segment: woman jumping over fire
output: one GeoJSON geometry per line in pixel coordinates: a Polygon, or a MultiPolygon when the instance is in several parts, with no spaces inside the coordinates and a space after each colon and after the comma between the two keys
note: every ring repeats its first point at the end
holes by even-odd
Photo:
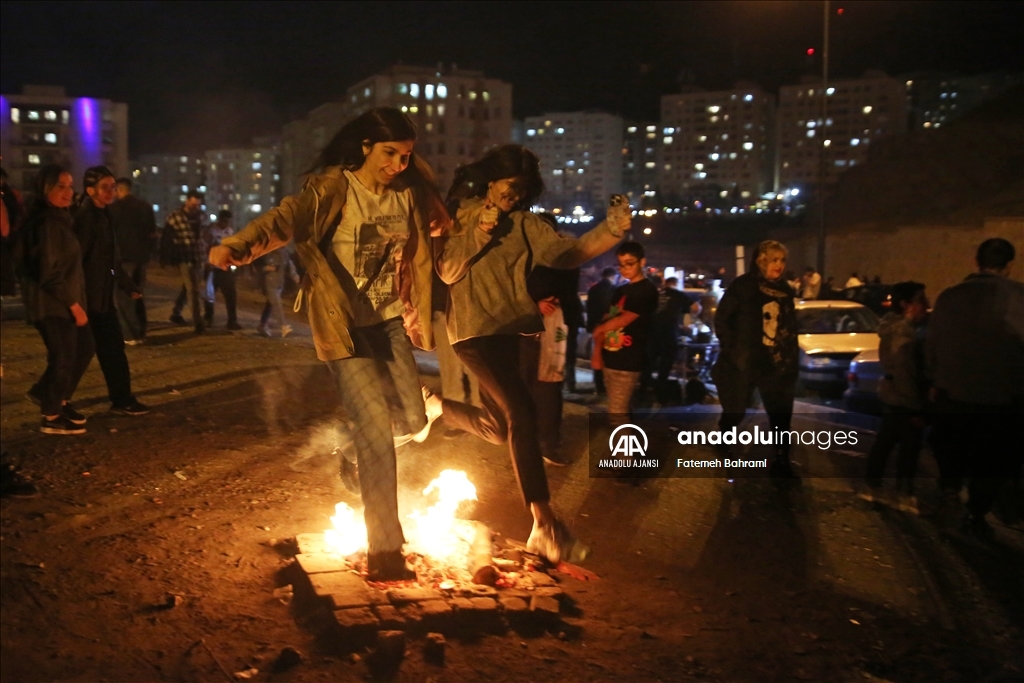
{"type": "Polygon", "coordinates": [[[431,230],[440,233],[450,222],[436,188],[432,169],[413,152],[417,131],[408,116],[393,108],[376,108],[347,123],[322,152],[315,167],[320,173],[309,175],[301,191],[210,251],[210,263],[220,268],[244,264],[293,240],[306,272],[303,290],[308,302],[310,324],[318,357],[327,363],[350,421],[360,427],[349,434],[355,446],[368,542],[368,567],[370,580],[398,580],[414,578],[401,553],[405,540],[398,514],[396,462],[392,425],[421,441],[440,410],[440,400],[431,396],[426,408],[411,344],[426,349],[434,348],[431,326],[431,230]],[[392,415],[384,391],[390,383],[402,404],[398,415],[392,415]]]}

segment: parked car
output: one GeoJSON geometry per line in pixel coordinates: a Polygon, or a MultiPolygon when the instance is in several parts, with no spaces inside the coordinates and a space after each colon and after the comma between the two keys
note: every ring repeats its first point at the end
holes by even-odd
{"type": "Polygon", "coordinates": [[[845,405],[847,410],[875,415],[881,414],[882,406],[878,392],[879,383],[883,377],[883,373],[877,349],[870,349],[859,354],[850,362],[847,377],[847,388],[843,395],[845,405]]]}
{"type": "Polygon", "coordinates": [[[799,379],[806,388],[818,391],[824,396],[839,398],[847,387],[847,374],[851,361],[861,352],[878,349],[879,339],[877,332],[878,318],[870,309],[858,303],[846,301],[815,300],[797,302],[795,306],[798,324],[800,353],[799,364],[799,379]]]}
{"type": "Polygon", "coordinates": [[[856,287],[852,287],[837,291],[834,296],[836,300],[852,301],[864,305],[877,315],[882,316],[890,310],[891,304],[891,293],[892,285],[884,284],[865,284],[856,287]]]}

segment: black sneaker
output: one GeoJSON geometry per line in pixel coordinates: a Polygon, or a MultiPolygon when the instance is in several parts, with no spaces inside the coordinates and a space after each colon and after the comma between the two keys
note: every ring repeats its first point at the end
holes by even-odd
{"type": "Polygon", "coordinates": [[[0,469],[0,497],[34,498],[38,496],[39,492],[36,486],[29,480],[20,474],[14,465],[5,463],[0,469]]]}
{"type": "Polygon", "coordinates": [[[172,314],[169,319],[169,321],[177,325],[187,325],[186,320],[179,314],[172,314]]]}
{"type": "Polygon", "coordinates": [[[151,409],[135,400],[130,403],[122,406],[113,406],[111,409],[112,412],[122,415],[131,416],[142,416],[148,414],[151,409]]]}
{"type": "Polygon", "coordinates": [[[72,423],[76,425],[82,425],[86,424],[87,420],[86,416],[85,416],[73,408],[70,403],[67,403],[62,406],[60,414],[72,423]]]}
{"type": "Polygon", "coordinates": [[[85,427],[73,423],[62,415],[58,415],[57,417],[51,420],[44,417],[40,429],[42,433],[58,435],[71,435],[82,434],[86,432],[85,427]]]}
{"type": "Polygon", "coordinates": [[[416,573],[407,566],[404,555],[398,550],[387,551],[368,553],[367,559],[368,573],[368,580],[373,581],[391,582],[396,581],[407,581],[416,579],[416,573]]]}
{"type": "Polygon", "coordinates": [[[238,322],[232,321],[227,324],[227,330],[238,331],[244,329],[238,322]]]}

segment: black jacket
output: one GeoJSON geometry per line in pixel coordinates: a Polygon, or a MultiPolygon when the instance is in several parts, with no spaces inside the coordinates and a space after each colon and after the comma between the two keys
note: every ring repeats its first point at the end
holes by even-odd
{"type": "Polygon", "coordinates": [[[536,266],[527,278],[527,289],[532,299],[536,302],[551,296],[556,297],[561,308],[565,324],[573,330],[583,325],[583,307],[578,294],[579,269],[568,270],[549,268],[545,266],[536,266]]]}
{"type": "Polygon", "coordinates": [[[593,330],[601,321],[603,317],[610,307],[612,291],[617,287],[605,278],[603,278],[588,290],[588,296],[586,304],[586,311],[587,317],[586,326],[587,332],[593,332],[593,330]]]}
{"type": "Polygon", "coordinates": [[[109,210],[122,259],[130,263],[147,263],[153,251],[157,229],[152,206],[134,195],[130,194],[110,205],[109,210]]]}
{"type": "Polygon", "coordinates": [[[28,322],[35,323],[49,316],[68,319],[73,318],[69,308],[76,303],[86,308],[85,288],[79,242],[74,233],[72,218],[68,210],[49,206],[30,212],[15,246],[15,259],[22,281],[22,293],[28,322]]]}
{"type": "MultiPolygon", "coordinates": [[[[750,272],[735,279],[727,289],[715,313],[715,330],[720,342],[720,353],[714,369],[717,375],[739,373],[748,378],[756,371],[795,377],[798,371],[799,350],[798,341],[798,327],[795,312],[793,292],[786,282],[764,283],[756,272],[750,272]]],[[[716,382],[725,380],[716,378],[716,382]]]]}
{"type": "Polygon", "coordinates": [[[117,243],[108,209],[99,209],[88,197],[75,213],[75,231],[81,245],[83,270],[85,274],[87,310],[104,313],[114,310],[113,294],[115,283],[129,294],[137,291],[131,278],[125,271],[122,265],[117,243]]]}

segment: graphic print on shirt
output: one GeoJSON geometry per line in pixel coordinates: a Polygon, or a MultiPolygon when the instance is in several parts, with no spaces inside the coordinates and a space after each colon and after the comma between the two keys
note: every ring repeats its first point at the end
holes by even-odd
{"type": "Polygon", "coordinates": [[[780,304],[776,301],[771,301],[764,304],[762,308],[763,329],[762,342],[764,346],[771,347],[775,347],[778,328],[778,322],[780,310],[780,304]]]}
{"type": "Polygon", "coordinates": [[[373,223],[365,222],[360,225],[356,238],[355,278],[363,287],[367,280],[378,273],[365,294],[376,309],[393,299],[396,294],[395,279],[402,251],[408,236],[404,229],[406,217],[401,215],[380,215],[372,217],[373,223]],[[399,229],[394,232],[389,229],[393,226],[399,229]],[[381,267],[381,259],[387,260],[381,267]]]}
{"type": "MultiPolygon", "coordinates": [[[[631,336],[624,333],[624,328],[609,331],[606,335],[604,342],[603,349],[609,351],[618,351],[623,348],[631,346],[633,341],[631,336]]],[[[627,296],[623,295],[617,303],[612,304],[603,320],[610,320],[619,315],[623,312],[627,296]]]]}

